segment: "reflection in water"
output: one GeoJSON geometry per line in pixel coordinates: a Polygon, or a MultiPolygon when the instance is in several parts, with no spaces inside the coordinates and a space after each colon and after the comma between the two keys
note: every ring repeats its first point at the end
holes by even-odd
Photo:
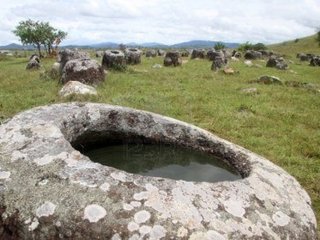
{"type": "Polygon", "coordinates": [[[213,156],[205,153],[189,149],[166,145],[122,144],[124,145],[113,145],[101,148],[89,150],[83,154],[87,155],[92,161],[96,162],[132,173],[146,176],[161,177],[173,179],[177,180],[214,182],[241,179],[241,177],[236,171],[220,160],[213,156]]]}

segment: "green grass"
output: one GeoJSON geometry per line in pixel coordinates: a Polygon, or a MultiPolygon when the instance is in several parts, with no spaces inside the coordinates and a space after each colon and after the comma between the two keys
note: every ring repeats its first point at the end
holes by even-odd
{"type": "MultiPolygon", "coordinates": [[[[0,61],[0,121],[26,109],[36,106],[52,103],[72,101],[92,101],[127,106],[154,112],[176,118],[191,123],[208,130],[217,135],[251,150],[269,159],[286,170],[298,180],[311,196],[318,223],[320,222],[320,148],[320,91],[320,67],[311,67],[294,59],[297,52],[303,52],[320,53],[320,48],[314,43],[311,38],[301,39],[296,43],[292,42],[271,46],[272,49],[285,55],[294,60],[295,64],[290,64],[290,70],[284,71],[264,67],[265,63],[258,60],[253,63],[264,66],[259,68],[245,66],[242,61],[229,63],[231,67],[239,71],[239,74],[225,76],[222,72],[214,72],[210,70],[211,63],[206,60],[190,60],[181,67],[155,69],[151,67],[156,63],[162,64],[162,58],[147,59],[143,57],[141,65],[132,66],[125,72],[109,72],[104,83],[97,87],[99,95],[91,97],[87,96],[81,97],[73,96],[62,100],[57,93],[61,87],[56,81],[39,78],[39,71],[25,71],[26,59],[19,59],[11,58],[0,61]],[[317,84],[318,88],[313,90],[275,85],[263,85],[248,82],[256,79],[262,75],[272,75],[277,76],[284,81],[296,81],[317,84]],[[258,88],[258,94],[244,94],[240,89],[253,87],[258,88]]],[[[50,59],[43,59],[44,68],[49,69],[54,60],[50,59]]]]}
{"type": "Polygon", "coordinates": [[[315,54],[320,55],[320,49],[319,44],[317,40],[317,35],[314,35],[306,37],[298,39],[297,40],[299,41],[291,40],[293,41],[288,41],[278,44],[268,46],[276,52],[280,52],[290,57],[295,57],[297,52],[298,53],[311,53],[315,54]]]}

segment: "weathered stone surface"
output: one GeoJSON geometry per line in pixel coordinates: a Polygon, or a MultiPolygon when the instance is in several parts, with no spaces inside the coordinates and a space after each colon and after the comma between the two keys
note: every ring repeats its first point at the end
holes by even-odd
{"type": "Polygon", "coordinates": [[[68,81],[59,92],[59,95],[63,97],[66,97],[73,94],[82,95],[90,94],[93,95],[97,95],[97,92],[95,88],[91,86],[87,85],[77,81],[68,81]]]}
{"type": "Polygon", "coordinates": [[[233,50],[232,55],[232,57],[239,58],[241,58],[242,54],[239,52],[235,50],[233,50]]]}
{"type": "Polygon", "coordinates": [[[168,51],[165,56],[164,62],[164,66],[170,66],[172,65],[176,67],[176,66],[180,66],[182,64],[182,60],[179,52],[177,51],[168,51]]]}
{"type": "Polygon", "coordinates": [[[320,56],[315,56],[311,58],[310,62],[310,66],[320,66],[320,56]]]}
{"type": "Polygon", "coordinates": [[[152,49],[151,50],[147,50],[145,54],[147,58],[148,57],[156,57],[157,55],[157,51],[152,49]]]}
{"type": "Polygon", "coordinates": [[[126,63],[132,65],[140,64],[141,62],[141,51],[139,49],[135,48],[127,48],[126,50],[125,48],[125,53],[126,63]]]}
{"type": "Polygon", "coordinates": [[[164,56],[166,52],[164,50],[160,49],[157,50],[157,55],[160,56],[164,56]]]}
{"type": "Polygon", "coordinates": [[[172,59],[168,57],[165,57],[164,60],[164,66],[171,66],[172,64],[172,59]]]}
{"type": "Polygon", "coordinates": [[[181,57],[189,57],[190,53],[190,52],[186,50],[182,50],[184,51],[181,51],[181,57]]]}
{"type": "Polygon", "coordinates": [[[69,49],[66,49],[59,51],[58,57],[58,61],[60,64],[60,73],[62,74],[64,67],[68,61],[78,59],[90,59],[90,57],[89,53],[85,52],[79,51],[76,49],[73,50],[69,49]]]}
{"type": "Polygon", "coordinates": [[[100,82],[104,81],[105,77],[104,69],[101,66],[96,60],[86,59],[76,59],[74,60],[69,60],[66,64],[64,68],[62,73],[61,82],[64,84],[69,81],[78,81],[85,84],[95,85],[100,83],[100,82]]]}
{"type": "Polygon", "coordinates": [[[199,58],[200,59],[204,59],[206,56],[206,51],[203,49],[193,49],[191,56],[191,59],[199,58]]]}
{"type": "Polygon", "coordinates": [[[40,57],[36,54],[32,54],[29,59],[29,61],[35,60],[36,61],[39,63],[40,63],[40,57]]]}
{"type": "Polygon", "coordinates": [[[215,57],[215,58],[212,63],[211,68],[211,70],[216,71],[221,68],[225,65],[225,59],[221,57],[215,57]]]}
{"type": "Polygon", "coordinates": [[[288,68],[288,64],[286,63],[282,57],[272,56],[271,56],[267,62],[266,65],[266,67],[274,67],[280,70],[286,70],[288,68]]]}
{"type": "Polygon", "coordinates": [[[36,70],[40,68],[40,64],[37,60],[33,59],[31,59],[28,63],[26,67],[27,70],[36,70]]]}
{"type": "Polygon", "coordinates": [[[119,50],[108,50],[104,53],[102,61],[102,65],[105,69],[109,69],[120,70],[126,67],[126,61],[125,56],[123,52],[119,50]]]}
{"type": "Polygon", "coordinates": [[[260,52],[252,50],[247,50],[244,55],[244,58],[250,60],[254,60],[262,58],[262,54],[260,52]]]}
{"type": "Polygon", "coordinates": [[[104,52],[105,51],[96,51],[96,55],[95,53],[96,58],[99,58],[103,56],[104,52]]]}
{"type": "Polygon", "coordinates": [[[225,59],[230,59],[232,56],[232,52],[229,52],[231,51],[227,49],[223,49],[222,51],[224,55],[225,59]]]}
{"type": "Polygon", "coordinates": [[[212,61],[213,61],[217,58],[219,58],[223,59],[223,62],[225,62],[225,58],[226,60],[224,53],[221,51],[209,50],[207,53],[207,58],[212,61]]]}
{"type": "Polygon", "coordinates": [[[39,107],[19,114],[0,126],[0,203],[1,207],[0,228],[1,239],[127,239],[131,238],[168,239],[316,239],[316,222],[309,197],[296,180],[282,169],[262,157],[199,128],[164,116],[117,106],[88,103],[71,103],[39,107]],[[75,149],[84,144],[87,145],[113,138],[123,139],[134,138],[180,145],[213,154],[230,163],[241,173],[243,179],[235,181],[226,181],[214,183],[177,181],[169,179],[148,177],[132,174],[92,162],[85,156],[75,149]]]}

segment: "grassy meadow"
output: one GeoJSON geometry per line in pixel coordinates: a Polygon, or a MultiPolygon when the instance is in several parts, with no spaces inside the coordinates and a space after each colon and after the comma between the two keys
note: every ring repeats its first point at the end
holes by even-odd
{"type": "Polygon", "coordinates": [[[306,38],[270,46],[268,47],[278,53],[284,54],[286,59],[293,61],[285,71],[265,67],[266,62],[261,60],[252,61],[255,65],[251,67],[246,66],[242,59],[238,62],[230,61],[228,65],[238,72],[233,75],[225,75],[222,71],[214,72],[210,70],[211,62],[207,60],[192,60],[184,57],[184,65],[176,68],[172,67],[152,68],[155,63],[162,64],[163,58],[159,57],[148,59],[143,56],[141,65],[130,66],[126,72],[108,72],[105,82],[97,86],[98,96],[71,97],[63,99],[58,96],[58,92],[62,87],[58,82],[40,74],[45,69],[49,70],[55,59],[42,59],[42,69],[38,71],[25,71],[28,58],[7,58],[0,60],[0,123],[18,112],[37,106],[54,103],[73,101],[91,101],[126,106],[150,111],[172,117],[198,126],[261,155],[283,168],[296,178],[307,191],[311,197],[318,222],[318,232],[320,228],[320,80],[320,67],[314,67],[308,66],[308,62],[301,62],[295,58],[297,52],[313,53],[320,54],[320,49],[313,37],[306,38]],[[283,81],[291,81],[312,83],[315,88],[311,89],[282,85],[265,85],[249,82],[263,75],[270,75],[279,77],[283,81]],[[246,88],[257,88],[257,93],[245,93],[240,90],[246,88]]]}

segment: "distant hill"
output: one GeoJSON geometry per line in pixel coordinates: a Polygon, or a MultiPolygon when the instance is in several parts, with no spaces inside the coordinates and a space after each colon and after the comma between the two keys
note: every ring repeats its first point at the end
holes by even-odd
{"type": "Polygon", "coordinates": [[[287,41],[280,43],[269,45],[267,47],[272,50],[276,52],[284,54],[288,56],[293,56],[295,57],[297,53],[311,53],[315,54],[320,55],[320,48],[318,43],[316,40],[316,35],[312,35],[307,37],[294,39],[294,40],[287,41]]]}
{"type": "MultiPolygon", "coordinates": [[[[126,46],[131,47],[155,48],[208,48],[212,48],[218,41],[195,40],[192,41],[184,42],[171,45],[168,45],[160,43],[155,42],[137,43],[132,42],[130,43],[125,44],[126,46]]],[[[119,47],[119,43],[109,42],[104,42],[102,43],[93,44],[85,45],[65,45],[61,47],[64,48],[96,48],[94,49],[101,48],[117,48],[119,47]]],[[[13,43],[5,46],[0,46],[0,49],[12,50],[33,49],[35,48],[32,46],[24,46],[17,44],[13,43]]],[[[223,42],[224,45],[229,48],[235,48],[240,44],[236,43],[227,43],[223,42]]]]}
{"type": "MultiPolygon", "coordinates": [[[[169,47],[176,48],[212,48],[217,43],[221,43],[218,41],[213,41],[195,40],[191,40],[193,41],[184,42],[172,45],[169,47]]],[[[239,43],[235,43],[221,42],[222,43],[228,48],[235,48],[239,46],[239,43]]]]}
{"type": "Polygon", "coordinates": [[[21,45],[13,43],[11,43],[11,44],[3,46],[0,46],[0,49],[3,50],[15,50],[34,49],[34,47],[30,45],[26,46],[21,45]]]}

